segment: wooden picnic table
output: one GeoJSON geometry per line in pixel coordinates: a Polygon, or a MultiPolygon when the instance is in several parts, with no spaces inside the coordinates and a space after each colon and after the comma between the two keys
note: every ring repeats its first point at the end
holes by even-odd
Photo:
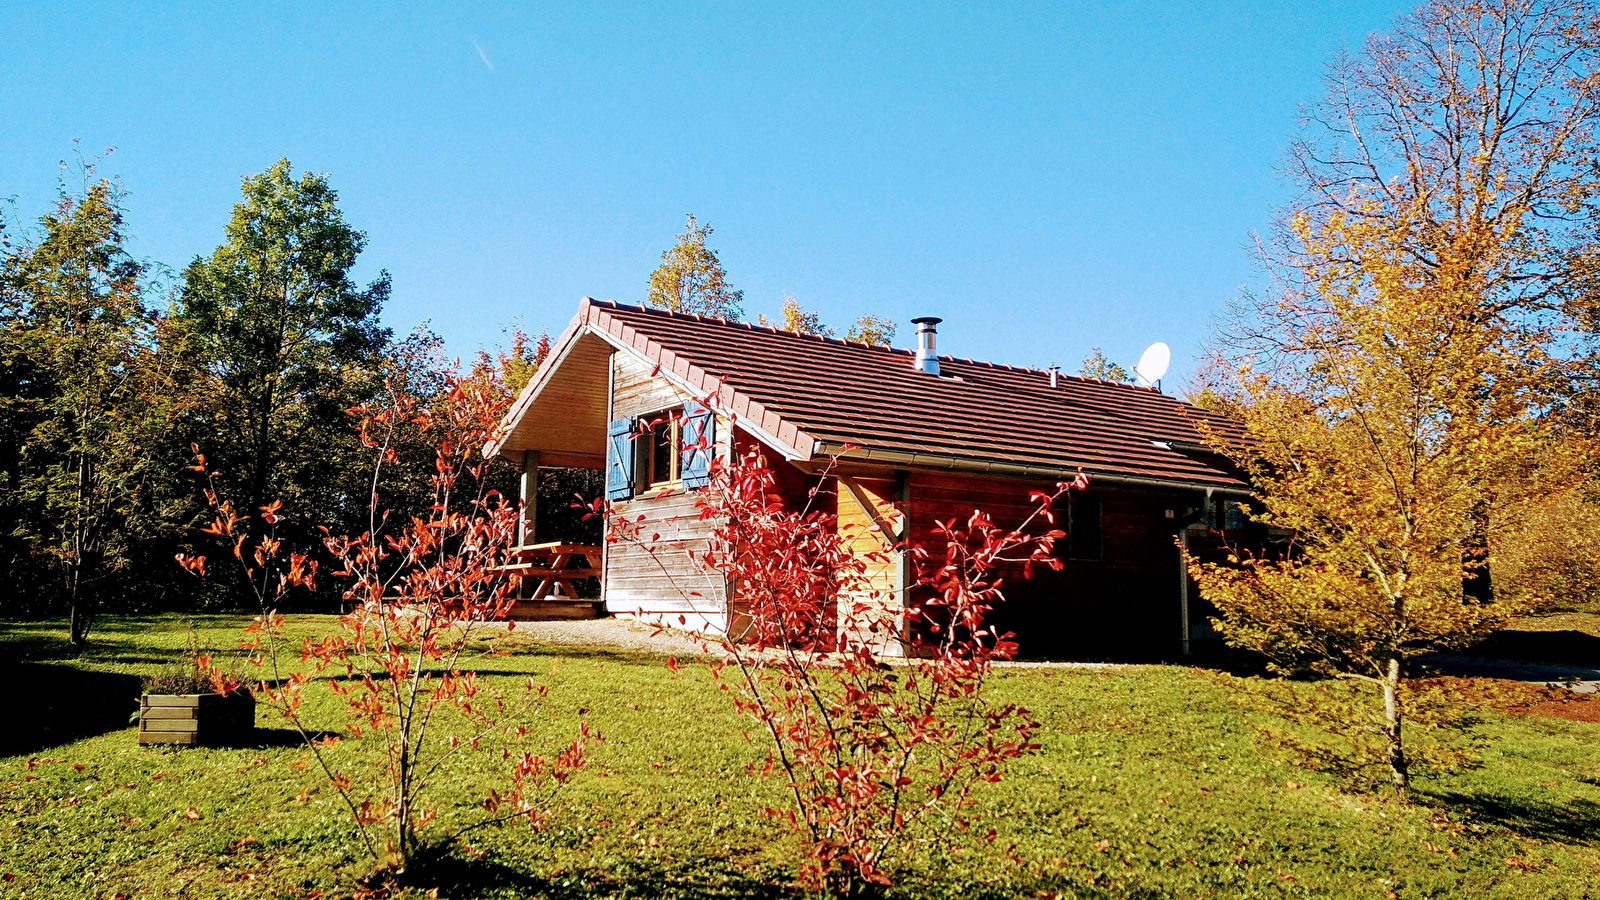
{"type": "Polygon", "coordinates": [[[577,592],[571,581],[583,578],[599,578],[602,570],[595,565],[601,558],[602,546],[576,545],[559,542],[549,542],[513,547],[509,554],[510,563],[500,568],[504,573],[524,579],[524,586],[528,579],[539,579],[537,586],[530,596],[537,600],[551,595],[558,586],[564,599],[577,599],[577,592]],[[575,566],[573,561],[580,558],[582,562],[575,566]]]}

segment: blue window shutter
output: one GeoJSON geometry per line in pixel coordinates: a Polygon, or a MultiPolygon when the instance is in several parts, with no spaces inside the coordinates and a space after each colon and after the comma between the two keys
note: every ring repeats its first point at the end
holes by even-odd
{"type": "Polygon", "coordinates": [[[611,421],[608,428],[607,463],[607,497],[612,501],[632,498],[634,491],[634,449],[631,438],[634,423],[630,417],[611,421]]]}
{"type": "Polygon", "coordinates": [[[687,401],[684,405],[684,416],[682,428],[683,451],[681,476],[685,489],[695,489],[704,487],[709,483],[711,463],[715,441],[715,417],[709,409],[696,401],[687,401]]]}

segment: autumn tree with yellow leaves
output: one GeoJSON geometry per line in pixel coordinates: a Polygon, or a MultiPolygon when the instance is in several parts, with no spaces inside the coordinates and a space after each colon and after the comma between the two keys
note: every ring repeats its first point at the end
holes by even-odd
{"type": "Polygon", "coordinates": [[[1571,478],[1570,455],[1544,411],[1563,364],[1548,354],[1549,332],[1508,315],[1484,315],[1484,292],[1503,267],[1519,264],[1506,233],[1485,222],[1459,232],[1435,265],[1420,266],[1406,239],[1409,223],[1388,218],[1334,215],[1322,219],[1300,216],[1290,225],[1316,275],[1305,292],[1286,290],[1273,308],[1279,341],[1277,353],[1247,357],[1235,375],[1235,412],[1245,425],[1244,440],[1230,446],[1252,477],[1262,509],[1256,520],[1294,533],[1294,549],[1282,558],[1241,558],[1233,564],[1190,563],[1203,595],[1220,610],[1219,629],[1232,644],[1261,652],[1281,671],[1308,671],[1365,681],[1374,687],[1374,721],[1381,730],[1391,780],[1402,790],[1409,786],[1404,680],[1408,659],[1482,638],[1536,601],[1530,594],[1473,590],[1485,573],[1497,536],[1518,527],[1518,515],[1536,495],[1571,478]]]}
{"type": "Polygon", "coordinates": [[[1588,438],[1565,416],[1584,365],[1570,349],[1591,324],[1587,315],[1600,269],[1591,227],[1600,206],[1596,135],[1600,119],[1600,11],[1572,0],[1431,0],[1330,69],[1327,99],[1306,109],[1303,136],[1290,147],[1289,172],[1303,190],[1262,249],[1275,287],[1236,314],[1223,340],[1232,360],[1209,391],[1245,428],[1224,445],[1254,480],[1257,520],[1295,536],[1287,553],[1217,565],[1190,562],[1203,594],[1220,609],[1218,626],[1230,643],[1264,653],[1278,669],[1350,678],[1372,687],[1369,719],[1324,723],[1346,731],[1375,730],[1392,783],[1409,787],[1407,663],[1422,654],[1472,642],[1538,602],[1536,578],[1491,588],[1490,572],[1504,548],[1525,545],[1529,519],[1553,496],[1573,498],[1589,453],[1588,438]]]}

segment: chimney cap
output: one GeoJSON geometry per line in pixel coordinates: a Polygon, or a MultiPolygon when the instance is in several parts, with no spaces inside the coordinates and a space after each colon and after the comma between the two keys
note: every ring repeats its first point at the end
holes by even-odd
{"type": "Polygon", "coordinates": [[[941,323],[944,319],[934,316],[923,316],[914,318],[910,320],[912,324],[925,324],[936,325],[941,323]]]}

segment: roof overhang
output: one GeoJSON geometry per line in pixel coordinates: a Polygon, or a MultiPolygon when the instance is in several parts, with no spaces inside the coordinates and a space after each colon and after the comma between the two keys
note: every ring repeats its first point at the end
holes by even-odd
{"type": "Polygon", "coordinates": [[[720,378],[703,370],[612,315],[590,298],[584,298],[574,319],[553,346],[549,356],[503,418],[502,437],[485,445],[485,456],[493,457],[528,450],[555,454],[581,452],[590,455],[604,450],[611,352],[627,352],[653,366],[653,373],[701,402],[790,461],[812,459],[819,442],[770,409],[725,385],[720,378]],[[601,403],[596,409],[593,391],[598,391],[601,403]]]}
{"type": "Polygon", "coordinates": [[[1082,469],[1092,480],[1104,483],[1183,491],[1201,491],[1247,495],[1251,492],[1247,486],[1232,480],[1207,481],[1153,478],[1098,471],[1091,467],[1074,465],[1050,466],[861,447],[839,444],[819,443],[818,456],[834,459],[868,463],[910,469],[949,471],[1033,480],[1071,481],[1082,469]]]}

